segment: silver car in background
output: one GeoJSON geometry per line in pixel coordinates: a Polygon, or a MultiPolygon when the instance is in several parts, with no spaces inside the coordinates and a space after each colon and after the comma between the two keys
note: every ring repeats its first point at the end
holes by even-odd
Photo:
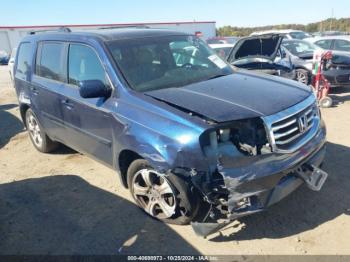
{"type": "Polygon", "coordinates": [[[10,77],[13,84],[14,78],[14,68],[15,60],[16,56],[17,48],[13,48],[11,52],[10,58],[8,64],[8,68],[10,76],[10,77]]]}
{"type": "Polygon", "coordinates": [[[273,29],[272,30],[268,30],[262,31],[253,32],[250,36],[254,36],[272,34],[283,34],[286,40],[287,39],[298,39],[300,40],[311,37],[311,35],[305,32],[300,30],[286,29],[281,30],[273,29]]]}
{"type": "Polygon", "coordinates": [[[341,51],[346,52],[350,52],[350,35],[334,35],[332,36],[327,36],[310,38],[304,39],[307,41],[313,43],[318,46],[324,49],[329,50],[341,51]]]}

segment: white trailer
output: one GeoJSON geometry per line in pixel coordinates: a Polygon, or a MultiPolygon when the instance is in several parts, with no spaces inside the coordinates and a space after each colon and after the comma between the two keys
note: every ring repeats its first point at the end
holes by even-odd
{"type": "Polygon", "coordinates": [[[141,23],[119,24],[100,24],[78,25],[48,25],[26,26],[0,26],[0,50],[3,50],[9,53],[13,48],[17,47],[17,46],[21,39],[23,37],[32,31],[51,30],[56,30],[62,27],[67,27],[74,31],[90,30],[102,28],[128,27],[143,26],[153,28],[168,29],[194,34],[200,35],[204,39],[215,37],[216,33],[216,21],[195,21],[193,22],[175,22],[153,23],[141,23]]]}

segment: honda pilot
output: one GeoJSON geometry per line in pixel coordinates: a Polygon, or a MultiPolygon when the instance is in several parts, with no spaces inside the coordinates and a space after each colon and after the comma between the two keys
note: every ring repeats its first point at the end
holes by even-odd
{"type": "Polygon", "coordinates": [[[320,190],[327,177],[326,173],[319,168],[324,159],[326,130],[314,95],[309,87],[294,81],[234,68],[215,54],[201,39],[191,35],[174,31],[140,28],[121,28],[79,32],[71,32],[67,29],[58,32],[34,33],[25,37],[20,43],[14,68],[15,84],[21,116],[35,149],[45,153],[52,152],[62,143],[97,160],[115,170],[123,186],[129,189],[137,205],[151,216],[166,222],[180,224],[191,223],[196,233],[205,236],[237,218],[264,210],[282,199],[303,184],[314,190],[320,190]]]}

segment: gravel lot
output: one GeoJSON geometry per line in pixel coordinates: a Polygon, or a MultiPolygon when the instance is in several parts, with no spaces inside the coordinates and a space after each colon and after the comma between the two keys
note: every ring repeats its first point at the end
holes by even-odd
{"type": "Polygon", "coordinates": [[[331,96],[339,102],[334,108],[321,110],[328,127],[328,150],[324,169],[330,174],[329,178],[320,192],[312,192],[304,186],[284,200],[263,213],[240,219],[221,232],[204,239],[196,236],[190,226],[169,226],[148,217],[133,204],[127,190],[123,189],[119,183],[115,172],[88,158],[67,148],[63,148],[53,154],[44,154],[37,152],[31,144],[20,120],[15,92],[10,83],[7,67],[0,66],[0,254],[208,254],[350,254],[350,89],[339,89],[331,96]]]}

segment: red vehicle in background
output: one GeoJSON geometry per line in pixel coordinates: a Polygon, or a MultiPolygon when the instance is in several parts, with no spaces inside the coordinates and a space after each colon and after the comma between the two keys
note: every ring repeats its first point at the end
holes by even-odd
{"type": "Polygon", "coordinates": [[[328,68],[331,63],[332,59],[333,56],[332,51],[326,51],[321,53],[319,52],[315,52],[314,54],[313,65],[313,75],[314,73],[312,84],[313,87],[317,98],[319,102],[320,107],[327,108],[332,106],[333,102],[331,98],[328,95],[330,88],[330,84],[323,74],[323,70],[328,68]]]}

